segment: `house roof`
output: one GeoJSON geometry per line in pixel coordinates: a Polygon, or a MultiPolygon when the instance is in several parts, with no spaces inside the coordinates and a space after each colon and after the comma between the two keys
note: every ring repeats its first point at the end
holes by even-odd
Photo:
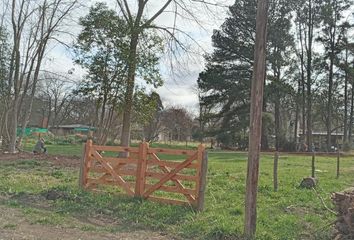
{"type": "MultiPolygon", "coordinates": [[[[313,135],[323,136],[327,136],[327,132],[325,131],[317,131],[319,132],[313,131],[312,134],[313,135]]],[[[341,132],[332,132],[331,135],[334,136],[342,136],[345,135],[341,132]]],[[[303,134],[301,133],[298,135],[302,136],[303,134]]],[[[306,136],[306,133],[305,134],[306,136]]]]}
{"type": "Polygon", "coordinates": [[[66,129],[84,128],[94,128],[92,127],[87,125],[81,124],[69,124],[67,125],[52,126],[48,127],[52,129],[54,128],[55,129],[59,128],[66,129]]]}

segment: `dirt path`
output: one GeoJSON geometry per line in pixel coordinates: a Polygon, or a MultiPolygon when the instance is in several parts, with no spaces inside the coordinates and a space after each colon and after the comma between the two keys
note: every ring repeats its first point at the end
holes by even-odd
{"type": "Polygon", "coordinates": [[[21,212],[17,209],[12,208],[0,205],[0,240],[57,240],[61,239],[70,240],[80,240],[78,239],[87,240],[113,240],[117,239],[122,240],[164,240],[173,239],[166,236],[163,236],[157,233],[146,231],[140,231],[112,233],[101,233],[85,231],[75,228],[70,228],[50,226],[46,225],[32,224],[27,221],[21,212]]]}
{"type": "Polygon", "coordinates": [[[32,159],[47,161],[51,162],[53,165],[67,167],[72,167],[79,168],[80,164],[80,158],[75,156],[71,156],[43,154],[38,155],[32,154],[34,153],[23,152],[15,154],[11,154],[5,153],[0,152],[0,161],[9,161],[13,162],[18,161],[32,159]]]}

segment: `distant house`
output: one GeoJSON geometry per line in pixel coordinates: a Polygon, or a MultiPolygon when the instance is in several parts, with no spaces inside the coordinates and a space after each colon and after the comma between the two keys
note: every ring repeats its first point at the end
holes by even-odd
{"type": "Polygon", "coordinates": [[[87,125],[81,124],[67,124],[69,125],[50,126],[49,129],[52,133],[56,135],[63,136],[75,134],[88,134],[89,131],[94,131],[95,129],[96,128],[87,125]]]}
{"type": "MultiPolygon", "coordinates": [[[[314,144],[315,144],[316,148],[321,149],[326,149],[327,145],[327,132],[325,131],[313,131],[312,135],[314,144]]],[[[343,140],[344,134],[341,132],[332,132],[331,135],[331,146],[332,146],[336,147],[337,145],[341,146],[343,142],[343,140]]],[[[301,134],[299,134],[300,140],[302,140],[306,139],[306,133],[304,136],[301,132],[301,134]]]]}

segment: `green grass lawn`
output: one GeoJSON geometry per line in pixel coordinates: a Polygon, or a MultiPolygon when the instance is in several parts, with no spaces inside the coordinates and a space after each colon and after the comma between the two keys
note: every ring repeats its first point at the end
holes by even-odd
{"type": "MultiPolygon", "coordinates": [[[[75,217],[85,218],[99,214],[104,214],[123,223],[116,226],[104,227],[82,227],[88,230],[117,232],[124,226],[128,228],[148,229],[165,232],[186,239],[237,239],[242,236],[244,215],[244,202],[247,154],[243,153],[217,153],[209,152],[209,159],[205,211],[201,213],[194,212],[191,208],[161,204],[125,197],[115,193],[111,189],[105,194],[101,194],[80,191],[77,186],[78,178],[78,169],[53,167],[47,162],[32,160],[25,160],[18,163],[0,162],[0,193],[4,195],[9,194],[16,196],[29,195],[42,195],[50,189],[58,189],[64,192],[70,197],[52,202],[50,208],[43,210],[27,205],[20,201],[20,197],[14,197],[1,202],[9,206],[21,208],[31,221],[42,224],[64,224],[66,220],[75,217]],[[45,221],[42,219],[48,214],[52,216],[45,221]]],[[[273,164],[273,155],[266,154],[261,156],[258,202],[257,239],[331,239],[331,228],[327,225],[335,220],[335,215],[326,210],[314,191],[298,188],[302,178],[311,175],[311,157],[291,155],[280,156],[279,163],[279,191],[274,193],[272,180],[273,164]]],[[[319,181],[317,191],[325,201],[328,207],[332,208],[330,193],[353,186],[354,178],[354,157],[341,158],[341,177],[336,180],[336,157],[317,156],[316,161],[316,176],[319,181]]],[[[81,145],[65,146],[48,145],[49,152],[57,154],[79,155],[81,151],[81,145]]]]}

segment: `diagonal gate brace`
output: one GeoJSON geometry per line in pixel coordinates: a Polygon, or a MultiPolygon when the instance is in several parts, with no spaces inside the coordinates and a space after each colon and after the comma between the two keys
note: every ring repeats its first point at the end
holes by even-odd
{"type": "Polygon", "coordinates": [[[192,161],[196,159],[197,154],[194,154],[188,158],[180,164],[176,166],[176,168],[171,171],[166,175],[162,178],[161,178],[159,182],[147,189],[143,195],[144,197],[148,198],[149,195],[153,192],[157,190],[165,183],[170,180],[180,171],[184,168],[191,164],[192,161]]]}
{"type": "Polygon", "coordinates": [[[134,195],[134,193],[129,187],[124,179],[116,173],[111,165],[105,161],[101,155],[96,151],[92,151],[94,156],[108,172],[117,183],[126,191],[128,195],[134,195]]]}

